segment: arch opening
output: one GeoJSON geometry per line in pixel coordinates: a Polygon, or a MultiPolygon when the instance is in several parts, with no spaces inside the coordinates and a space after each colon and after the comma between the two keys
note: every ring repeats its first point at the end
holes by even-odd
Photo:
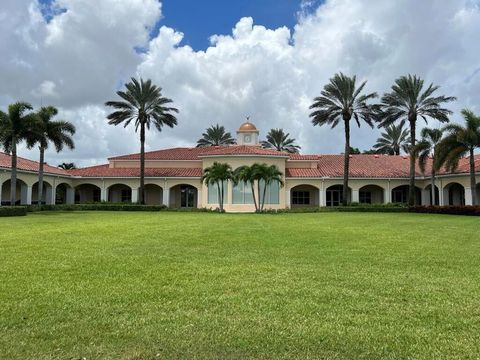
{"type": "MultiPolygon", "coordinates": [[[[343,190],[343,186],[341,185],[335,185],[328,187],[326,190],[326,206],[341,206],[344,198],[343,190]]],[[[347,202],[351,202],[351,190],[349,187],[346,195],[347,197],[347,202]]]]}
{"type": "Polygon", "coordinates": [[[78,204],[86,203],[101,202],[101,190],[98,186],[91,184],[82,184],[75,187],[75,191],[74,202],[78,204]]]}
{"type": "Polygon", "coordinates": [[[359,190],[359,203],[364,204],[380,204],[384,203],[384,189],[381,187],[377,185],[368,185],[361,187],[359,190]]]}
{"type": "Polygon", "coordinates": [[[455,182],[449,184],[444,187],[444,201],[445,205],[458,206],[464,206],[465,204],[465,188],[460,184],[455,182]]]}
{"type": "Polygon", "coordinates": [[[176,208],[196,208],[198,201],[198,189],[192,185],[184,184],[180,184],[170,188],[170,192],[169,207],[176,208]]]}
{"type": "MultiPolygon", "coordinates": [[[[392,189],[391,194],[391,202],[394,203],[401,203],[406,204],[408,203],[409,189],[409,185],[402,185],[396,187],[392,189]]],[[[421,204],[421,190],[417,187],[415,185],[415,204],[421,204]]]]}
{"type": "MultiPolygon", "coordinates": [[[[16,183],[15,201],[15,205],[28,205],[28,185],[21,179],[17,178],[16,183]]],[[[1,200],[1,204],[6,206],[13,205],[11,202],[11,180],[9,179],[2,183],[1,200]]]]}
{"type": "Polygon", "coordinates": [[[117,203],[128,203],[132,202],[132,189],[128,186],[124,184],[115,184],[110,186],[107,190],[108,196],[108,202],[117,203]]]}
{"type": "Polygon", "coordinates": [[[150,205],[162,205],[163,203],[163,189],[161,186],[154,184],[146,184],[144,188],[144,196],[145,204],[150,205]]]}
{"type": "Polygon", "coordinates": [[[301,184],[303,185],[298,185],[290,189],[290,205],[292,208],[311,207],[319,207],[319,189],[311,185],[305,184],[301,184]]]}

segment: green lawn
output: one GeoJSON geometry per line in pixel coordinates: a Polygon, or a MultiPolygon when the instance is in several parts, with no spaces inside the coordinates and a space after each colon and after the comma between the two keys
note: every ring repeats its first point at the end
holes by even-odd
{"type": "Polygon", "coordinates": [[[169,358],[369,358],[480,358],[480,222],[479,218],[435,215],[336,213],[265,215],[242,214],[115,212],[30,213],[26,218],[0,218],[0,358],[10,359],[91,358],[132,359],[169,358]]]}

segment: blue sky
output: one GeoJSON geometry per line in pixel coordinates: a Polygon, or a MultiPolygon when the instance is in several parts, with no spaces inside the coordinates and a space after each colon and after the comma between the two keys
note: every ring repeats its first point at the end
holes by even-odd
{"type": "MultiPolygon", "coordinates": [[[[204,50],[209,44],[209,37],[214,34],[230,34],[232,28],[240,18],[248,16],[253,17],[255,23],[272,29],[284,26],[292,29],[296,23],[298,14],[303,5],[309,4],[306,9],[314,9],[323,0],[207,0],[203,1],[195,0],[162,0],[162,7],[163,17],[152,32],[152,36],[156,36],[160,27],[164,25],[172,28],[185,34],[182,44],[191,46],[196,50],[204,50]]],[[[42,12],[47,21],[63,10],[53,7],[54,0],[38,0],[42,6],[42,12]]]]}

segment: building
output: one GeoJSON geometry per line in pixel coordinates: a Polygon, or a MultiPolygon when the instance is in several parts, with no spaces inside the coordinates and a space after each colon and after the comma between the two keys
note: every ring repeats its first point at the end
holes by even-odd
{"type": "MultiPolygon", "coordinates": [[[[259,144],[259,132],[253,123],[246,122],[237,130],[237,145],[205,148],[170,148],[146,153],[145,192],[146,204],[162,204],[172,207],[192,208],[199,207],[216,208],[218,202],[216,188],[207,186],[201,182],[202,171],[216,161],[229,163],[234,168],[255,163],[275,164],[285,176],[285,186],[271,185],[267,192],[265,208],[274,209],[301,207],[334,206],[342,203],[343,155],[312,155],[290,154],[262,148],[259,144]]],[[[102,201],[115,202],[136,202],[138,198],[139,178],[139,153],[109,158],[107,164],[72,170],[64,170],[46,165],[45,170],[43,201],[48,204],[61,203],[82,203],[102,201]]],[[[408,193],[409,156],[365,155],[351,155],[349,190],[347,195],[350,201],[364,203],[379,203],[406,202],[408,193]]],[[[436,182],[437,202],[443,205],[471,205],[468,159],[463,159],[455,173],[440,172],[436,182]]],[[[17,198],[21,204],[38,203],[38,162],[19,158],[18,169],[17,198]]],[[[250,187],[243,184],[234,185],[230,183],[226,186],[225,211],[246,212],[254,210],[250,187]]],[[[0,152],[0,197],[4,205],[10,202],[10,156],[0,152]]],[[[431,203],[431,188],[428,168],[425,177],[417,168],[416,191],[417,203],[427,205],[431,203]]],[[[476,156],[476,170],[480,173],[480,156],[476,156]]],[[[476,191],[480,199],[480,183],[476,184],[476,191]]]]}

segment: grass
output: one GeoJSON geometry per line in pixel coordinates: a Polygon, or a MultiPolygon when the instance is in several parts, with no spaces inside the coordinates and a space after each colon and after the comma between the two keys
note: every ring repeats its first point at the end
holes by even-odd
{"type": "Polygon", "coordinates": [[[266,215],[183,213],[46,212],[31,214],[24,218],[0,218],[0,357],[7,359],[105,358],[110,359],[203,358],[337,358],[366,358],[370,359],[401,358],[478,358],[480,354],[480,223],[478,218],[440,215],[335,213],[266,215]]]}

